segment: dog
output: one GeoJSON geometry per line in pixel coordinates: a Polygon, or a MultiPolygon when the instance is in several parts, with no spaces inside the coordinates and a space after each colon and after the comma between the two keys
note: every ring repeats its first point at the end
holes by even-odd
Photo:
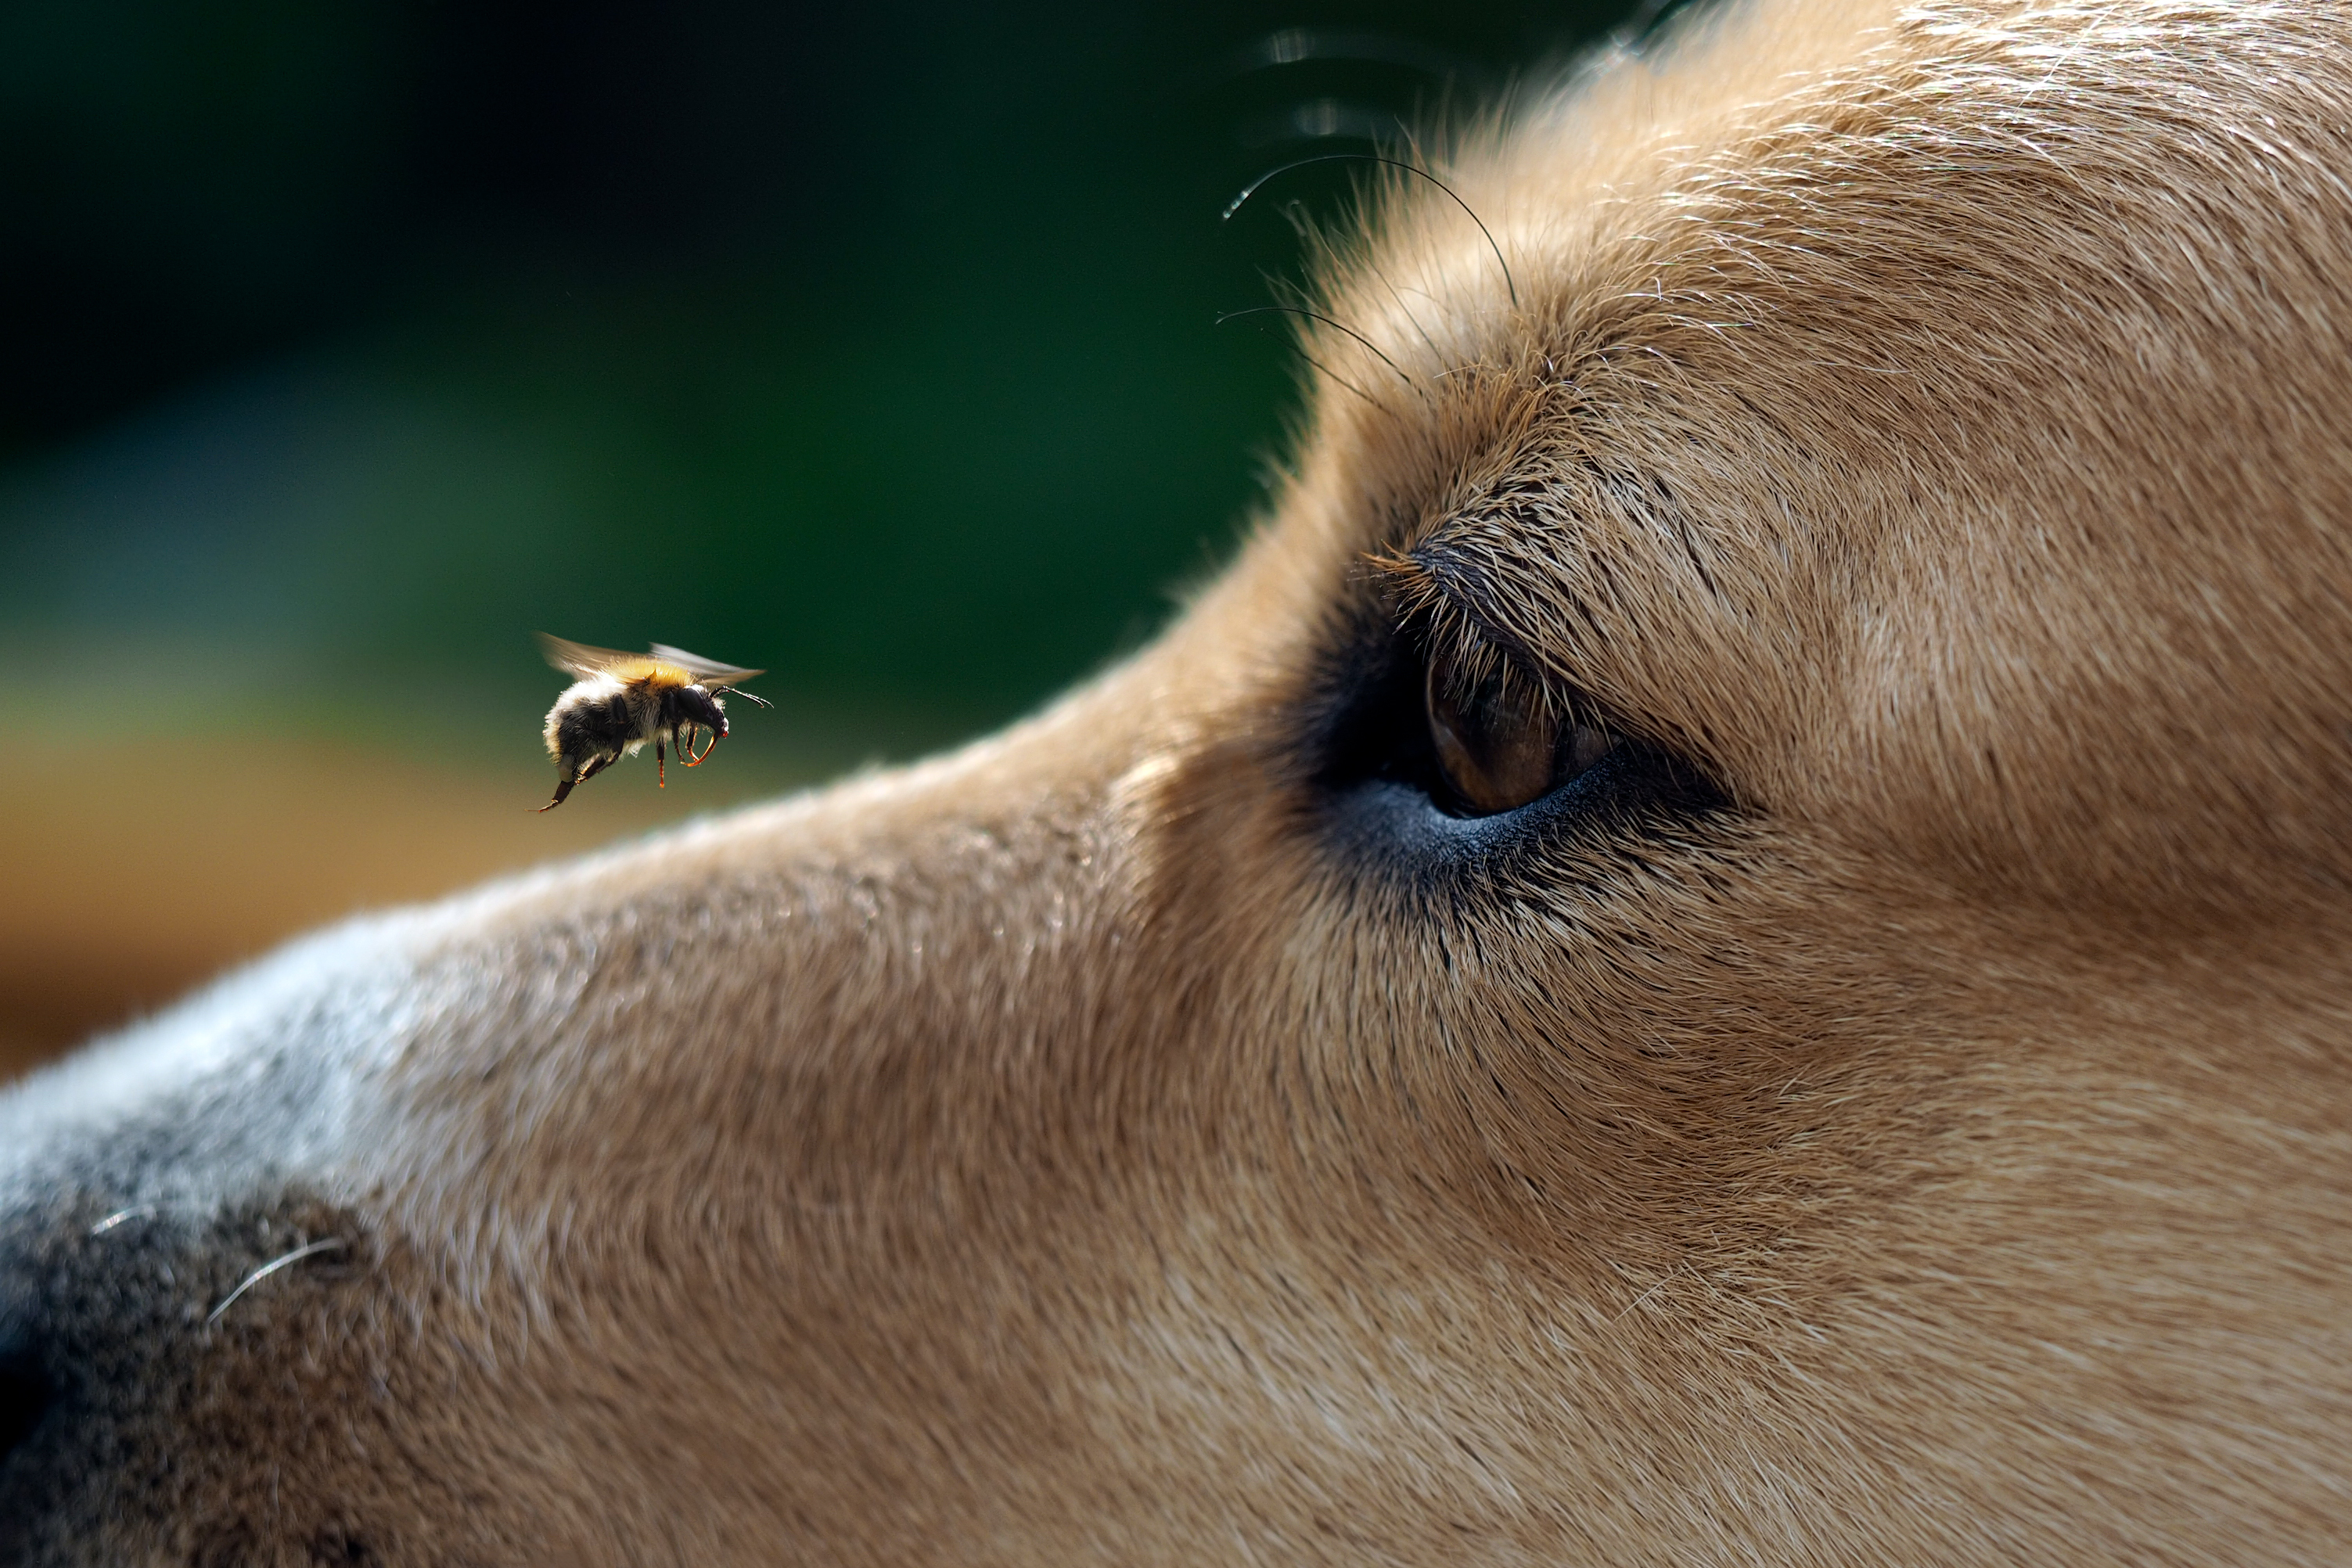
{"type": "Polygon", "coordinates": [[[1782,0],[1703,15],[1662,47],[1598,58],[1381,175],[1301,311],[1306,414],[1262,526],[1160,641],[1023,724],[941,759],[740,813],[310,938],[34,1079],[0,1103],[0,1563],[2322,1563],[2352,1555],[2352,14],[2320,0],[1782,0]]]}

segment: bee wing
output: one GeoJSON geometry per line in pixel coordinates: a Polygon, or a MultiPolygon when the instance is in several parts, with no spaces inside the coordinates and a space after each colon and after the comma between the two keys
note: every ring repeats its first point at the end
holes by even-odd
{"type": "Polygon", "coordinates": [[[543,633],[535,634],[549,664],[558,670],[583,679],[606,674],[627,682],[660,674],[662,661],[647,655],[602,648],[570,641],[543,633]]]}
{"type": "Polygon", "coordinates": [[[726,686],[739,683],[762,674],[764,670],[732,666],[704,658],[670,646],[656,643],[650,646],[653,657],[664,662],[686,669],[696,683],[707,686],[726,686]]]}

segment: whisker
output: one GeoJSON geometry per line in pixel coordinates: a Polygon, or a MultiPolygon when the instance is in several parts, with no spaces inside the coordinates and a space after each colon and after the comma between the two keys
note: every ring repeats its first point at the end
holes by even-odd
{"type": "Polygon", "coordinates": [[[86,1234],[90,1237],[99,1237],[131,1220],[152,1217],[158,1212],[156,1205],[151,1203],[134,1205],[113,1212],[94,1224],[86,1234]]]}
{"type": "Polygon", "coordinates": [[[1222,313],[1216,320],[1219,326],[1232,320],[1265,313],[1289,313],[1307,318],[1323,323],[1349,336],[1375,355],[1409,386],[1415,384],[1412,377],[1391,358],[1361,333],[1328,316],[1304,307],[1276,304],[1222,313]]]}
{"type": "Polygon", "coordinates": [[[1259,176],[1231,201],[1221,216],[1221,221],[1229,220],[1261,187],[1281,174],[1313,164],[1335,161],[1368,162],[1404,171],[1430,182],[1462,208],[1486,239],[1506,280],[1508,296],[1515,309],[1518,304],[1514,278],[1491,230],[1462,197],[1442,180],[1412,163],[1372,153],[1338,153],[1312,156],[1283,164],[1259,176]]]}
{"type": "Polygon", "coordinates": [[[1256,329],[1264,335],[1273,338],[1292,353],[1339,385],[1384,413],[1391,413],[1387,405],[1308,353],[1290,336],[1278,337],[1261,326],[1256,329]]]}
{"type": "Polygon", "coordinates": [[[1393,413],[1387,405],[1317,359],[1294,344],[1293,348],[1300,358],[1336,383],[1384,413],[1393,413]]]}
{"type": "Polygon", "coordinates": [[[1370,266],[1370,269],[1399,306],[1430,351],[1433,359],[1442,359],[1443,356],[1433,340],[1405,302],[1401,294],[1383,270],[1375,266],[1370,266]]]}
{"type": "Polygon", "coordinates": [[[235,1301],[266,1278],[293,1264],[323,1252],[343,1249],[346,1244],[341,1238],[329,1237],[299,1247],[268,1262],[252,1271],[214,1308],[205,1320],[207,1328],[216,1322],[235,1301]]]}

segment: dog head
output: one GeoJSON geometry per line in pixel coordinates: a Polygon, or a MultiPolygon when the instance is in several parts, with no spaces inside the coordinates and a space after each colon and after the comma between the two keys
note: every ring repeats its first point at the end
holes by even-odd
{"type": "Polygon", "coordinates": [[[1023,726],[959,753],[317,937],[0,1100],[1,1556],[9,1562],[1098,1561],[2310,1560],[2340,1549],[2352,1403],[2352,979],[2350,448],[2337,437],[2352,291],[2352,26],[2318,4],[2097,4],[1788,5],[1717,15],[1661,58],[1608,60],[1464,137],[1433,182],[1399,174],[1334,255],[1305,341],[1309,418],[1263,529],[1160,643],[1023,726]]]}

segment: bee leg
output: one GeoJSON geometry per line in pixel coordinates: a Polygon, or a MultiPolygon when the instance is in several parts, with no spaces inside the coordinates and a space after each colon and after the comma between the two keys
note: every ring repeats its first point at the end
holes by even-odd
{"type": "Polygon", "coordinates": [[[613,758],[610,753],[597,758],[572,777],[561,779],[555,790],[553,797],[547,805],[536,809],[540,814],[551,809],[562,803],[576,785],[603,769],[613,758]]]}
{"type": "Polygon", "coordinates": [[[657,788],[666,788],[666,766],[665,743],[662,739],[656,738],[657,781],[657,788]]]}

